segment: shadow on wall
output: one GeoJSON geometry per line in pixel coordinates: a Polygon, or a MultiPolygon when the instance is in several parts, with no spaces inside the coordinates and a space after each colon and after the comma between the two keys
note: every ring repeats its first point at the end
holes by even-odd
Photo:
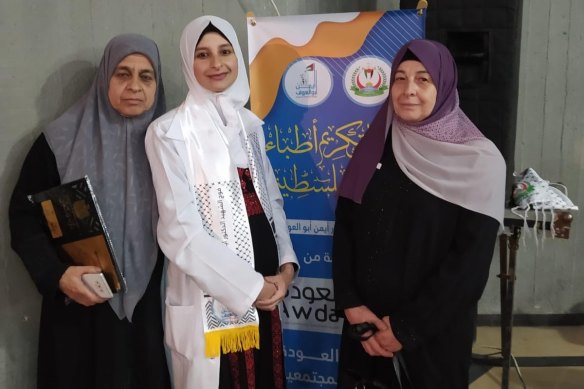
{"type": "Polygon", "coordinates": [[[96,72],[96,68],[91,62],[75,60],[64,64],[56,71],[48,76],[40,91],[35,103],[39,119],[39,125],[43,126],[56,119],[80,98],[89,88],[92,82],[96,72]]]}
{"type": "MultiPolygon", "coordinates": [[[[56,71],[48,76],[41,88],[39,94],[35,100],[35,105],[37,112],[38,122],[37,126],[31,129],[22,129],[22,136],[12,146],[7,157],[8,163],[4,164],[4,169],[0,174],[0,203],[2,207],[0,211],[1,220],[7,220],[7,209],[12,190],[20,172],[20,168],[32,144],[45,125],[57,118],[86,92],[92,82],[96,69],[94,65],[87,61],[72,61],[64,64],[56,71]]],[[[2,248],[1,252],[5,254],[9,246],[7,223],[1,233],[2,248]]]]}
{"type": "Polygon", "coordinates": [[[34,128],[20,128],[22,136],[11,145],[3,169],[0,173],[0,220],[4,221],[0,230],[0,295],[0,377],[0,388],[34,388],[36,384],[36,367],[39,319],[40,315],[40,297],[22,262],[10,247],[10,235],[8,225],[8,207],[11,195],[25,157],[34,141],[45,125],[58,117],[87,91],[95,74],[95,66],[87,61],[71,61],[60,66],[58,70],[48,76],[45,83],[40,87],[39,94],[35,100],[35,105],[39,122],[34,128]]]}

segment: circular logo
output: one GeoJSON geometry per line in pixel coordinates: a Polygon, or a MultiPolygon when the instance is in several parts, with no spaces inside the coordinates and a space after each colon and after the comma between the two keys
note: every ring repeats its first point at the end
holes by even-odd
{"type": "Polygon", "coordinates": [[[327,66],[320,61],[310,58],[301,58],[290,64],[284,75],[283,82],[284,91],[289,99],[296,104],[305,107],[309,107],[319,105],[330,95],[333,84],[332,76],[327,66]]]}
{"type": "Polygon", "coordinates": [[[382,58],[371,56],[365,57],[361,57],[352,62],[347,69],[344,76],[344,89],[349,98],[359,105],[368,106],[372,106],[382,103],[387,97],[389,93],[389,76],[391,73],[391,65],[382,58]]]}

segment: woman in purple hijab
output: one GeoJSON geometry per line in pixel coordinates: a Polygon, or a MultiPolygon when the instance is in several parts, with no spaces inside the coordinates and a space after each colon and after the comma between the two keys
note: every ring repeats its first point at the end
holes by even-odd
{"type": "Polygon", "coordinates": [[[11,198],[9,212],[12,247],[21,258],[43,299],[40,320],[37,384],[38,389],[100,388],[117,389],[165,389],[171,386],[164,352],[160,292],[163,258],[157,245],[155,227],[158,216],[151,174],[146,156],[144,140],[148,125],[166,110],[159,53],[155,42],[141,35],[125,34],[112,38],[105,48],[102,59],[91,87],[76,103],[43,129],[26,158],[11,198]],[[82,274],[101,272],[99,267],[73,265],[51,241],[40,211],[27,200],[27,196],[86,176],[90,178],[128,290],[108,299],[101,298],[82,281],[82,274]]]}
{"type": "Polygon", "coordinates": [[[339,388],[372,387],[383,388],[448,389],[467,388],[476,308],[487,280],[496,237],[503,218],[504,203],[505,163],[499,151],[474,125],[459,108],[456,65],[448,49],[440,43],[427,40],[414,40],[403,46],[396,55],[392,66],[390,97],[371,124],[369,131],[359,144],[348,167],[339,191],[333,249],[333,272],[336,306],[345,316],[339,368],[339,388]]]}

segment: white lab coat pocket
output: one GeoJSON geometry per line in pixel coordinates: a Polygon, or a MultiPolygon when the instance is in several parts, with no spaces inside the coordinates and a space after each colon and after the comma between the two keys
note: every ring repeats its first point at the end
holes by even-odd
{"type": "Polygon", "coordinates": [[[180,306],[171,305],[167,303],[165,317],[165,341],[167,346],[172,350],[180,354],[191,361],[195,358],[196,352],[196,344],[197,340],[196,331],[197,326],[196,321],[201,321],[200,313],[197,312],[198,307],[194,305],[180,306]]]}

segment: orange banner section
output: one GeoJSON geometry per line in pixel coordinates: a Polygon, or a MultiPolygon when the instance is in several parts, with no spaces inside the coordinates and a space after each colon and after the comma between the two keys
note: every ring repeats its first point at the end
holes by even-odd
{"type": "Polygon", "coordinates": [[[294,46],[280,38],[272,39],[263,46],[250,66],[251,93],[252,111],[262,119],[269,113],[275,101],[281,78],[288,65],[296,59],[301,57],[314,56],[337,58],[351,55],[360,49],[367,35],[372,28],[384,14],[383,12],[368,12],[361,14],[353,20],[346,23],[324,22],[316,28],[313,38],[304,46],[294,46]]]}

